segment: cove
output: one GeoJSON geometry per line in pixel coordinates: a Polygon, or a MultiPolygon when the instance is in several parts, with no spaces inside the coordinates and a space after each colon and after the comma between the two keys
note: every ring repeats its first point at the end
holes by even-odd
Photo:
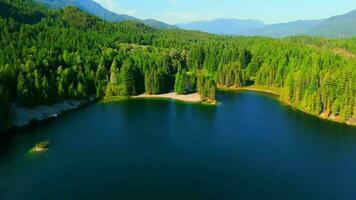
{"type": "Polygon", "coordinates": [[[292,109],[278,102],[274,97],[266,94],[247,92],[219,92],[218,97],[221,104],[217,107],[182,103],[169,100],[155,100],[141,99],[126,101],[94,104],[76,112],[70,113],[59,119],[0,140],[0,199],[182,199],[355,199],[356,171],[356,128],[320,119],[292,109]],[[26,152],[36,144],[46,140],[51,141],[51,147],[45,154],[30,154],[26,152]]]}

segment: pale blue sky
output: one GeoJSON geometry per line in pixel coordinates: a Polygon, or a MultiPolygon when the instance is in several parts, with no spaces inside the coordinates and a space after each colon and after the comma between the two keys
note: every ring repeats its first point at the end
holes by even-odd
{"type": "Polygon", "coordinates": [[[143,19],[151,18],[172,24],[201,20],[208,20],[218,18],[255,19],[259,19],[266,23],[275,23],[284,22],[301,19],[318,19],[343,14],[352,10],[356,9],[356,0],[93,0],[99,3],[104,7],[112,11],[122,14],[126,14],[143,19]]]}

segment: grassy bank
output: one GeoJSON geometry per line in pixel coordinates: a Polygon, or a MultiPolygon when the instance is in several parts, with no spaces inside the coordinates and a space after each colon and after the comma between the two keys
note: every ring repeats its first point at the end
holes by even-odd
{"type": "Polygon", "coordinates": [[[253,91],[266,93],[271,94],[278,96],[280,96],[280,90],[279,88],[275,88],[262,86],[256,86],[238,87],[232,87],[220,86],[219,84],[218,89],[221,91],[253,91]]]}

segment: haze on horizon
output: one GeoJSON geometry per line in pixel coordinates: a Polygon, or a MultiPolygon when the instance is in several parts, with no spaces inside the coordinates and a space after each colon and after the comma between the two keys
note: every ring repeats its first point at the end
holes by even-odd
{"type": "Polygon", "coordinates": [[[204,20],[208,20],[220,18],[249,19],[257,19],[269,24],[276,23],[280,23],[297,20],[316,19],[328,18],[332,16],[344,14],[352,10],[356,9],[356,0],[292,0],[218,0],[162,0],[93,0],[99,3],[105,8],[116,13],[129,15],[143,19],[156,19],[168,23],[173,24],[204,20]]]}

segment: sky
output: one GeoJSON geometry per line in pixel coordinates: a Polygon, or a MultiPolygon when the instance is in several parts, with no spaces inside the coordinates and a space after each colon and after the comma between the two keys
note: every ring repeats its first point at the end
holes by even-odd
{"type": "Polygon", "coordinates": [[[129,15],[143,19],[156,19],[171,24],[183,23],[204,20],[210,20],[218,18],[253,19],[257,19],[269,24],[286,22],[295,20],[312,19],[320,19],[338,15],[344,14],[352,10],[356,9],[356,0],[93,0],[99,3],[105,8],[116,13],[129,15]]]}

